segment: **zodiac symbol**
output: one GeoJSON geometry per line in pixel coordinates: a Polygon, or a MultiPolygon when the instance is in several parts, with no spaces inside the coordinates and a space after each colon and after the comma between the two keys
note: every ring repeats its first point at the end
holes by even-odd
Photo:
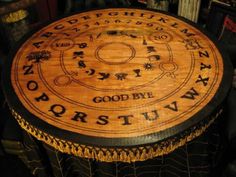
{"type": "Polygon", "coordinates": [[[125,77],[129,74],[125,73],[118,73],[114,75],[117,77],[117,80],[123,80],[127,78],[125,77]]]}
{"type": "Polygon", "coordinates": [[[78,61],[78,64],[79,68],[86,68],[86,65],[83,60],[79,60],[81,61],[78,61]]]}
{"type": "Polygon", "coordinates": [[[156,52],[155,48],[152,46],[147,46],[147,49],[148,53],[155,52],[156,52]]]}
{"type": "Polygon", "coordinates": [[[84,56],[84,52],[82,51],[75,51],[73,54],[73,59],[77,58],[78,57],[83,58],[84,56]]]}
{"type": "Polygon", "coordinates": [[[104,80],[109,78],[110,74],[108,73],[98,73],[103,77],[101,78],[97,78],[100,80],[104,80]]]}

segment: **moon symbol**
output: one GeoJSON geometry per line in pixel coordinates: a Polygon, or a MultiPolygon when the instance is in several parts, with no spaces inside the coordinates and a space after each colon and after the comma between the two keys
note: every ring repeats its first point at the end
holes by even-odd
{"type": "Polygon", "coordinates": [[[93,75],[95,72],[95,70],[93,69],[91,69],[85,72],[89,75],[93,75]]]}

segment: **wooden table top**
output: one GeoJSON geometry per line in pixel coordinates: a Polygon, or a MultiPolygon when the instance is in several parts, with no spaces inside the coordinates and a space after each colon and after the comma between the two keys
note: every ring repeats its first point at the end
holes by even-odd
{"type": "Polygon", "coordinates": [[[6,96],[13,113],[23,128],[39,139],[53,146],[63,152],[104,161],[134,161],[143,160],[168,153],[199,135],[207,128],[222,111],[220,106],[225,98],[230,87],[232,70],[226,58],[210,37],[189,22],[170,15],[154,11],[135,9],[124,9],[106,9],[83,12],[60,19],[45,26],[28,37],[13,53],[9,61],[4,79],[6,96]]]}

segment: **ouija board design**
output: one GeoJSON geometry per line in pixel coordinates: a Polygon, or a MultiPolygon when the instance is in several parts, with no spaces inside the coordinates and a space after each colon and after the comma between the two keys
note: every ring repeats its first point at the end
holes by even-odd
{"type": "MultiPolygon", "coordinates": [[[[57,137],[83,144],[88,144],[92,146],[129,146],[157,142],[180,133],[196,125],[206,117],[210,116],[223,99],[218,100],[217,93],[221,94],[222,83],[226,83],[224,79],[226,65],[217,47],[207,35],[191,24],[170,15],[148,10],[130,9],[104,9],[84,12],[60,19],[44,27],[32,35],[22,44],[13,57],[10,73],[10,83],[15,95],[27,114],[24,118],[31,124],[39,129],[57,137]]],[[[22,116],[21,110],[17,110],[11,107],[22,116]]]]}

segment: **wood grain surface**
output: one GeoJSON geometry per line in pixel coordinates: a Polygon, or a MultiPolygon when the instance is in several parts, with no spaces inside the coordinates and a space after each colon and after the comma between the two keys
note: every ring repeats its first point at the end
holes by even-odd
{"type": "MultiPolygon", "coordinates": [[[[222,81],[225,70],[222,56],[214,43],[203,33],[199,29],[185,21],[169,15],[154,11],[134,9],[104,9],[85,12],[66,17],[51,23],[33,34],[19,48],[12,59],[10,83],[16,96],[17,103],[12,103],[11,107],[15,110],[34,126],[43,131],[50,131],[52,135],[69,138],[72,133],[80,141],[80,136],[90,137],[96,141],[90,141],[90,145],[99,144],[97,139],[102,138],[110,140],[107,144],[112,146],[116,139],[146,137],[145,142],[151,142],[156,141],[147,136],[155,134],[156,139],[161,139],[183,131],[209,117],[221,102],[226,93],[220,93],[220,99],[216,96],[217,92],[221,92],[222,81]],[[21,112],[27,112],[28,117],[21,112]],[[44,127],[50,126],[50,130],[44,127]]],[[[227,90],[229,86],[225,85],[227,90]]]]}

